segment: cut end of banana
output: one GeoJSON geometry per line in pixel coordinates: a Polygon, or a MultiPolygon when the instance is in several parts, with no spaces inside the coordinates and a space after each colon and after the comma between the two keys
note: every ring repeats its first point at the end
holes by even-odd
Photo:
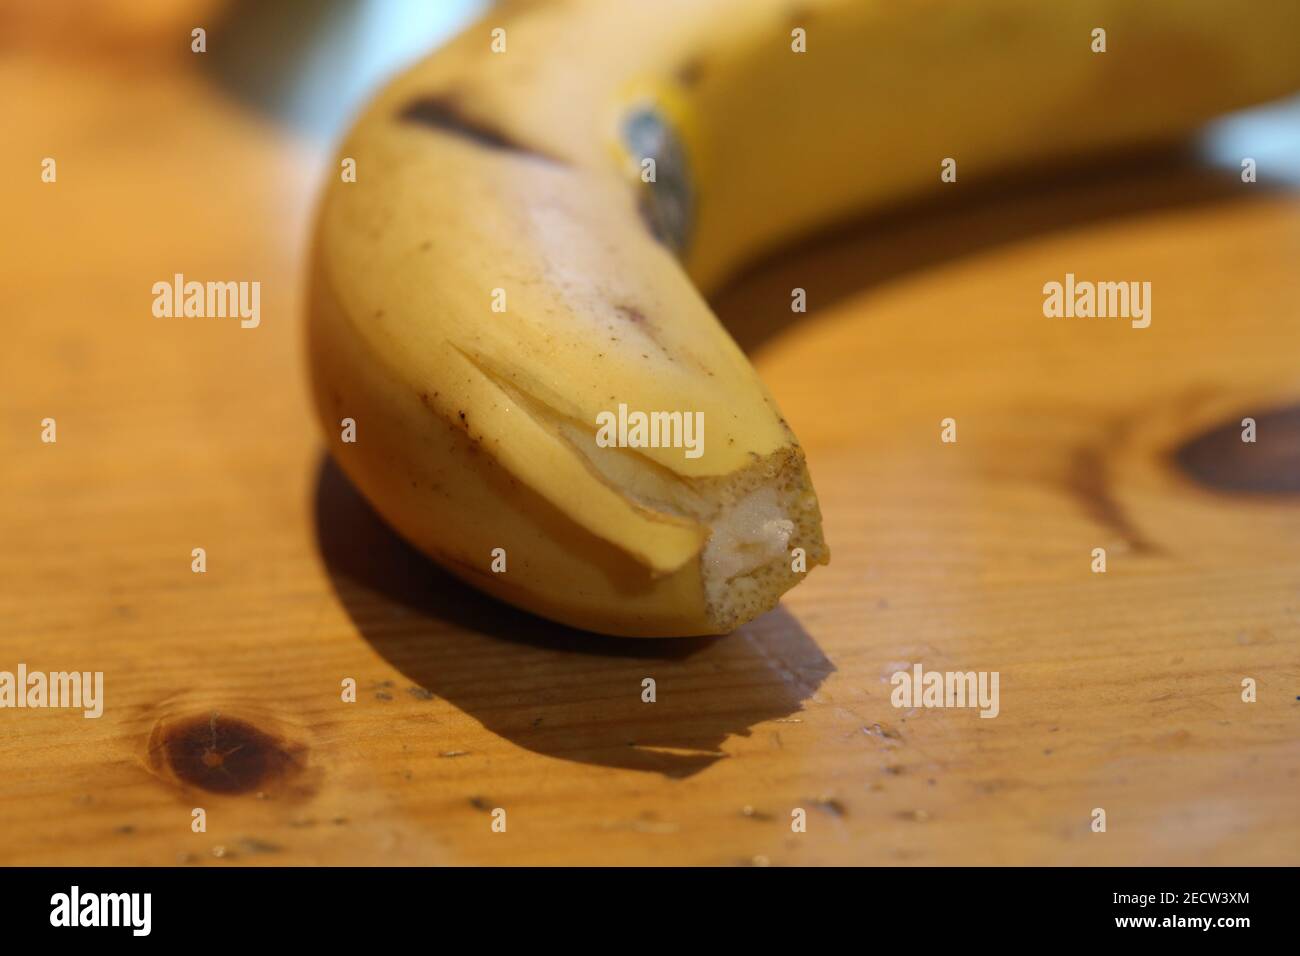
{"type": "Polygon", "coordinates": [[[784,592],[796,585],[810,566],[827,563],[830,555],[822,537],[820,511],[801,455],[790,449],[744,473],[724,492],[725,502],[709,525],[710,533],[701,557],[700,568],[709,614],[719,632],[727,633],[775,606],[784,592]]]}
{"type": "Polygon", "coordinates": [[[784,556],[794,528],[794,522],[786,517],[773,488],[765,487],[752,492],[725,510],[713,527],[704,552],[704,571],[709,578],[723,585],[784,556]]]}
{"type": "Polygon", "coordinates": [[[694,586],[704,601],[698,618],[709,633],[727,633],[774,607],[783,593],[795,586],[812,566],[827,563],[830,557],[822,535],[820,510],[802,452],[793,441],[767,456],[754,455],[750,465],[728,475],[691,479],[655,463],[636,450],[598,446],[588,430],[552,415],[549,420],[595,476],[640,512],[659,522],[672,521],[700,531],[702,544],[673,568],[661,570],[639,557],[655,577],[673,573],[695,577],[694,586]]]}

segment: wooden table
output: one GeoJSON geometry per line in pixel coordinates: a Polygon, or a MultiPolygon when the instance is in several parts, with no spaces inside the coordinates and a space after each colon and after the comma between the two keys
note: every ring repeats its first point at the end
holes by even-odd
{"type": "Polygon", "coordinates": [[[0,352],[0,669],[104,671],[107,706],[97,721],[66,710],[0,710],[0,862],[15,864],[834,863],[917,864],[1300,863],[1300,195],[1159,154],[1090,171],[957,189],[763,264],[718,299],[720,313],[752,355],[808,452],[834,556],[775,611],[725,639],[631,642],[577,634],[495,604],[451,580],[397,541],[326,461],[310,409],[301,349],[305,241],[329,146],[244,101],[167,30],[103,42],[71,38],[40,23],[7,44],[0,66],[3,348],[0,352]],[[1066,274],[1153,282],[1151,328],[1114,320],[1043,318],[1041,285],[1066,274]],[[262,324],[152,317],[152,284],[174,275],[262,281],[262,324]],[[1000,672],[1000,713],[891,707],[889,675],[916,662],[931,670],[1000,672]],[[810,313],[791,322],[789,288],[808,288],[810,313]],[[40,182],[43,156],[57,158],[57,184],[40,182]],[[44,417],[57,419],[57,444],[39,440],[44,417]],[[658,703],[640,702],[645,676],[658,681],[658,703]],[[1245,416],[1257,419],[1258,442],[1239,441],[1245,416]],[[943,418],[957,420],[958,442],[939,441],[943,418]],[[359,684],[355,704],[339,699],[345,677],[359,684]],[[196,547],[207,549],[207,573],[190,571],[196,547]],[[807,811],[807,833],[791,832],[793,809],[807,811]],[[1090,570],[1096,547],[1107,549],[1107,573],[1090,570]],[[1242,702],[1243,677],[1257,681],[1257,702],[1242,702]],[[507,810],[507,832],[492,832],[493,809],[507,810]],[[1093,832],[1093,808],[1106,809],[1107,832],[1093,832]],[[193,809],[205,809],[206,832],[192,831],[193,809]]]}

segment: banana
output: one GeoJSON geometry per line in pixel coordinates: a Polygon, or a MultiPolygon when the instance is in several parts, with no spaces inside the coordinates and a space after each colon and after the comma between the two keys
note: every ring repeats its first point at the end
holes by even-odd
{"type": "Polygon", "coordinates": [[[320,206],[311,270],[308,339],[315,400],[335,459],[381,515],[406,538],[458,577],[508,602],[575,627],[616,635],[665,636],[725,633],[768,609],[813,566],[828,561],[818,504],[802,451],[776,404],[703,298],[743,262],[845,214],[879,207],[936,188],[943,157],[956,158],[963,180],[1060,155],[1177,136],[1218,112],[1288,92],[1300,82],[1295,50],[1300,4],[1270,1],[1239,12],[1217,0],[1146,2],[991,0],[976,3],[851,0],[659,0],[655,3],[561,0],[505,4],[382,90],[345,140],[339,156],[355,163],[355,181],[333,181],[320,206]],[[354,442],[342,438],[342,420],[355,422],[354,442]],[[1110,49],[1094,53],[1097,27],[1110,49]]]}

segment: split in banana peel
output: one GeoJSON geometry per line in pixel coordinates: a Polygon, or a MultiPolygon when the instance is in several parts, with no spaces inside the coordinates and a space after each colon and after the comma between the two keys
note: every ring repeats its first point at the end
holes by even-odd
{"type": "Polygon", "coordinates": [[[316,403],[336,460],[382,516],[407,539],[464,581],[520,607],[575,627],[622,636],[724,634],[767,610],[812,567],[830,558],[803,453],[772,398],[702,298],[741,263],[834,219],[936,188],[941,158],[956,157],[964,179],[1054,156],[1178,136],[1219,112],[1286,93],[1300,84],[1300,4],[1279,0],[1239,9],[1218,0],[932,3],[861,0],[660,0],[654,3],[561,0],[505,4],[381,92],[346,140],[340,155],[355,161],[355,182],[333,181],[321,207],[313,263],[309,343],[316,403]],[[1111,51],[1094,53],[1093,30],[1105,28],[1111,51]],[[342,420],[355,421],[355,441],[341,440],[342,420]],[[637,412],[662,426],[638,433],[637,412]]]}

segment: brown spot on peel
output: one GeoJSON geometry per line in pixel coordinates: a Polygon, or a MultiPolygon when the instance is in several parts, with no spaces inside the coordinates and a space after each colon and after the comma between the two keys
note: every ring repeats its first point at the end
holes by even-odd
{"type": "Polygon", "coordinates": [[[792,29],[796,27],[806,26],[812,15],[810,7],[803,3],[794,3],[788,8],[787,17],[789,27],[792,29]]]}
{"type": "Polygon", "coordinates": [[[706,72],[706,62],[702,56],[697,55],[689,58],[678,68],[675,75],[679,84],[688,88],[698,86],[706,72]]]}
{"type": "Polygon", "coordinates": [[[615,310],[619,315],[623,319],[637,325],[645,325],[647,321],[645,314],[638,308],[631,306],[619,304],[615,306],[615,310]]]}
{"type": "Polygon", "coordinates": [[[679,356],[704,371],[703,366],[694,355],[682,352],[676,354],[661,340],[658,329],[644,311],[637,307],[625,304],[617,304],[612,307],[618,318],[634,327],[654,344],[668,361],[675,362],[679,356]]]}

